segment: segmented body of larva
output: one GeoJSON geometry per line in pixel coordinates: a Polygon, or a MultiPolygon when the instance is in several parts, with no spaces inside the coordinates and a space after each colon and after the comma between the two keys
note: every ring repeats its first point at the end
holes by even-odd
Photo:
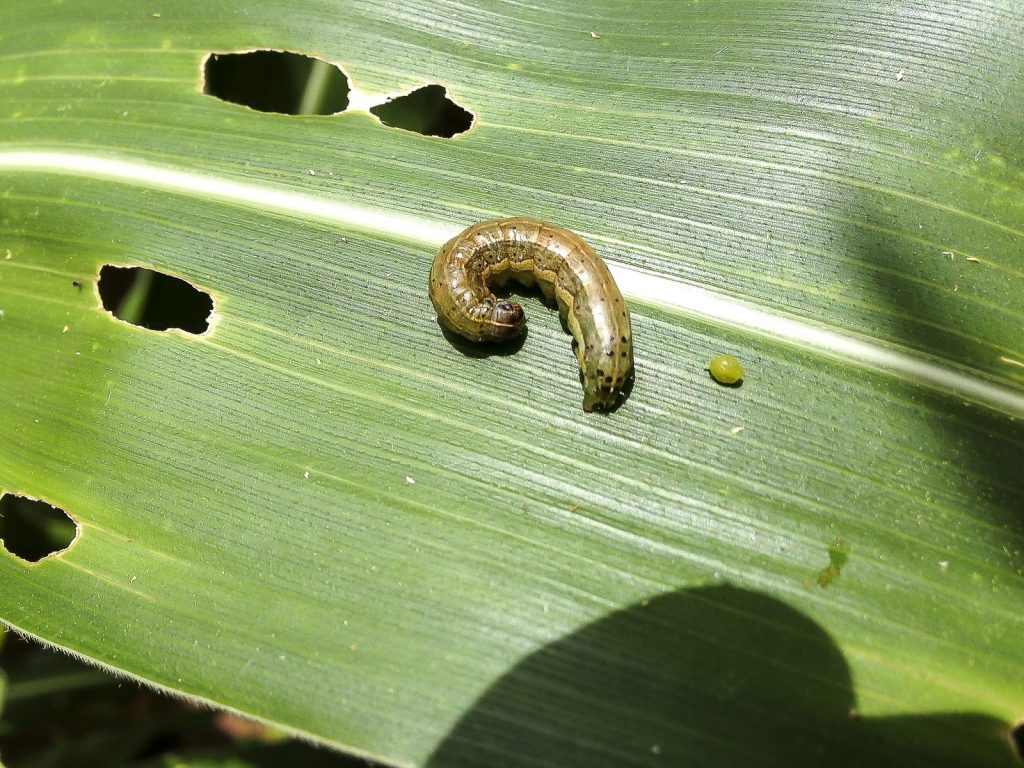
{"type": "Polygon", "coordinates": [[[550,303],[556,303],[576,343],[576,353],[582,374],[584,393],[584,411],[611,410],[623,400],[633,376],[632,337],[629,310],[606,265],[580,237],[567,230],[538,220],[520,217],[487,221],[471,226],[443,246],[433,262],[429,284],[429,296],[442,324],[453,332],[476,342],[503,340],[520,335],[526,323],[521,305],[494,296],[492,289],[512,279],[524,285],[537,285],[550,303]]]}

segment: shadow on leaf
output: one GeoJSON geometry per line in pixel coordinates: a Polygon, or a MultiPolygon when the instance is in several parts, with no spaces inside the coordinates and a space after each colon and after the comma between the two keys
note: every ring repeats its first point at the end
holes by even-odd
{"type": "Polygon", "coordinates": [[[858,766],[1019,767],[1010,745],[1007,723],[978,714],[941,714],[870,719],[858,716],[849,670],[840,651],[820,626],[774,598],[725,585],[668,593],[610,615],[533,653],[498,681],[465,714],[427,762],[431,768],[482,766],[549,766],[562,768],[650,766],[688,766],[734,768],[812,766],[851,768],[858,766]]]}
{"type": "Polygon", "coordinates": [[[495,342],[473,342],[447,329],[438,319],[437,324],[444,338],[450,345],[466,357],[478,359],[485,359],[493,356],[502,357],[516,354],[523,348],[529,333],[528,328],[524,328],[523,332],[517,336],[505,341],[495,342]]]}

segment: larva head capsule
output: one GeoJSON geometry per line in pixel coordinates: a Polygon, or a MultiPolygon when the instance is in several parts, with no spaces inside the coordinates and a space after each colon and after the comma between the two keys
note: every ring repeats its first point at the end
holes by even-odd
{"type": "Polygon", "coordinates": [[[525,321],[525,315],[521,306],[513,302],[500,300],[495,303],[491,313],[491,320],[493,324],[494,339],[507,339],[517,336],[522,332],[525,321]]]}

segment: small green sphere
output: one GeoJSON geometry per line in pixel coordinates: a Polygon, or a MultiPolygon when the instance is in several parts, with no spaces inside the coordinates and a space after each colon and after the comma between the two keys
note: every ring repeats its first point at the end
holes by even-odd
{"type": "Polygon", "coordinates": [[[730,355],[718,355],[711,359],[708,365],[708,369],[715,380],[720,384],[729,385],[735,384],[743,379],[744,373],[743,367],[737,359],[730,355]]]}

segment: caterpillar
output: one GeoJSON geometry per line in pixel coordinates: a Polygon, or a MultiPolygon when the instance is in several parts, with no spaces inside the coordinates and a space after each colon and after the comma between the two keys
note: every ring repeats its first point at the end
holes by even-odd
{"type": "Polygon", "coordinates": [[[429,296],[443,327],[474,342],[510,340],[523,332],[526,317],[520,304],[497,298],[491,290],[512,280],[526,286],[537,285],[549,304],[556,305],[573,338],[584,390],[583,409],[588,412],[612,410],[626,399],[633,375],[632,338],[629,309],[606,265],[578,235],[555,225],[529,218],[519,217],[478,222],[447,242],[434,259],[429,278],[429,296]]]}

